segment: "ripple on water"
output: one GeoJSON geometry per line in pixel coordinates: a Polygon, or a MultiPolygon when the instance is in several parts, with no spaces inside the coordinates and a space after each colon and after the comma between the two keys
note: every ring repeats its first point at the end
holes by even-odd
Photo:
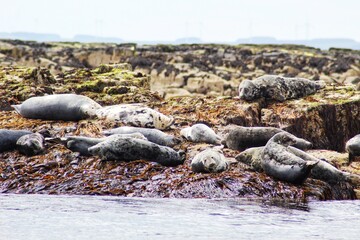
{"type": "Polygon", "coordinates": [[[217,239],[297,239],[301,238],[316,239],[358,239],[360,232],[360,201],[336,201],[301,203],[247,199],[219,199],[215,200],[201,199],[155,199],[88,196],[60,196],[38,195],[0,195],[0,220],[1,238],[6,239],[129,239],[217,239]]]}

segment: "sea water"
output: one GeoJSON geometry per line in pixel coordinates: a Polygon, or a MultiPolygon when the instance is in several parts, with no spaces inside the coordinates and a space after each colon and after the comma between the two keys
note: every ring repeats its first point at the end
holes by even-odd
{"type": "Polygon", "coordinates": [[[295,203],[279,201],[267,201],[259,199],[157,199],[135,198],[92,196],[63,196],[41,195],[14,195],[0,194],[0,239],[8,240],[23,239],[52,239],[78,239],[82,240],[99,239],[231,239],[360,239],[360,201],[318,201],[306,203],[295,203]]]}

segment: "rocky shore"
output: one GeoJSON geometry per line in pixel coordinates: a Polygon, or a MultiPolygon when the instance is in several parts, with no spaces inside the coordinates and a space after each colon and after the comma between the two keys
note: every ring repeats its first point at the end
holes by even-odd
{"type": "MultiPolygon", "coordinates": [[[[8,40],[0,40],[0,96],[1,104],[0,129],[24,129],[34,131],[48,130],[51,136],[58,137],[77,135],[100,137],[102,131],[118,126],[114,122],[93,119],[76,122],[50,121],[25,119],[13,111],[10,105],[20,103],[32,96],[61,93],[75,93],[87,96],[104,106],[123,103],[143,103],[152,108],[175,118],[175,123],[167,133],[180,137],[180,130],[195,123],[206,123],[222,136],[227,125],[234,124],[244,126],[267,126],[278,127],[313,143],[312,155],[326,159],[339,169],[360,175],[360,159],[349,164],[345,146],[346,141],[360,132],[360,52],[338,49],[327,51],[301,46],[249,46],[195,45],[163,46],[137,46],[133,44],[121,44],[38,43],[8,40]],[[311,96],[279,103],[262,99],[250,103],[237,98],[237,89],[241,80],[254,78],[265,74],[277,74],[290,77],[303,77],[314,80],[323,79],[327,84],[326,88],[311,96]]],[[[255,172],[245,165],[234,160],[229,170],[221,173],[192,173],[189,163],[196,153],[206,148],[209,144],[194,143],[184,140],[173,148],[187,152],[185,164],[175,167],[167,167],[141,160],[130,162],[103,162],[97,157],[85,157],[70,151],[61,144],[48,142],[44,154],[31,157],[24,156],[16,151],[0,153],[0,192],[10,193],[83,194],[98,194],[149,197],[217,198],[226,197],[252,197],[279,198],[304,201],[311,199],[323,200],[338,199],[355,199],[360,196],[360,187],[344,183],[331,185],[322,181],[308,178],[302,186],[277,181],[263,173],[255,172]]],[[[240,152],[224,148],[224,155],[232,160],[240,152]]]]}

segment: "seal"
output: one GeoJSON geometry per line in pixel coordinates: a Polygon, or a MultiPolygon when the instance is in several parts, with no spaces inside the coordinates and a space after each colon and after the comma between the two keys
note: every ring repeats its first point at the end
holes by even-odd
{"type": "Polygon", "coordinates": [[[264,170],[266,174],[282,181],[289,182],[295,184],[302,184],[306,179],[309,175],[311,171],[316,165],[320,161],[307,161],[297,156],[293,152],[289,151],[287,147],[296,143],[296,137],[290,134],[286,133],[278,133],[271,138],[265,146],[263,150],[261,163],[264,170]]]}
{"type": "Polygon", "coordinates": [[[95,115],[100,119],[104,119],[109,121],[120,122],[133,126],[137,127],[156,128],[162,130],[169,128],[174,122],[174,118],[170,116],[167,116],[146,106],[139,104],[121,104],[117,105],[107,106],[97,110],[95,115]]]}
{"type": "Polygon", "coordinates": [[[202,142],[219,145],[221,142],[222,138],[215,133],[211,128],[204,124],[199,123],[197,124],[192,125],[194,126],[183,128],[180,132],[180,134],[188,140],[192,142],[202,142]]]}
{"type": "MultiPolygon", "coordinates": [[[[309,175],[310,178],[312,178],[324,181],[330,184],[335,184],[346,181],[356,185],[360,184],[360,179],[357,175],[345,172],[338,169],[329,163],[324,159],[320,159],[313,156],[301,150],[291,146],[287,146],[287,150],[306,161],[319,161],[312,169],[309,175]]],[[[263,172],[264,170],[261,164],[262,154],[264,147],[257,147],[255,148],[250,148],[242,152],[235,157],[235,159],[249,166],[253,170],[259,172],[263,172]]]]}
{"type": "Polygon", "coordinates": [[[91,117],[95,115],[96,110],[102,107],[97,103],[91,99],[85,96],[73,94],[55,94],[51,95],[37,97],[33,97],[28,99],[19,105],[12,105],[13,108],[21,115],[26,118],[34,119],[53,120],[76,121],[84,119],[91,117]]]}
{"type": "Polygon", "coordinates": [[[0,152],[6,152],[4,151],[14,150],[16,147],[16,143],[20,137],[21,137],[28,134],[32,134],[32,132],[31,131],[21,130],[14,130],[0,129],[0,152]]]}
{"type": "Polygon", "coordinates": [[[211,148],[203,151],[199,153],[192,159],[191,164],[191,168],[193,172],[217,173],[220,172],[227,170],[229,168],[229,164],[226,159],[221,150],[215,149],[211,149],[211,148]]]}
{"type": "Polygon", "coordinates": [[[124,127],[120,127],[102,132],[105,135],[120,134],[140,133],[143,135],[150,141],[160,145],[172,147],[180,143],[180,139],[177,138],[171,135],[165,133],[157,129],[153,129],[136,127],[122,126],[124,127]]]}
{"type": "Polygon", "coordinates": [[[278,101],[282,102],[289,99],[294,99],[304,97],[313,94],[317,91],[325,87],[326,85],[324,81],[312,81],[308,79],[302,78],[288,78],[280,76],[274,75],[265,75],[252,81],[248,80],[243,80],[239,86],[239,98],[248,101],[252,101],[261,98],[269,99],[278,101]]]}
{"type": "MultiPolygon", "coordinates": [[[[254,147],[265,146],[268,141],[277,133],[289,133],[285,131],[278,128],[270,127],[249,127],[235,126],[231,126],[226,129],[227,134],[226,134],[222,143],[225,147],[226,146],[231,149],[242,151],[248,148],[254,147]]],[[[312,146],[311,142],[304,139],[298,138],[293,136],[296,140],[293,146],[298,148],[304,150],[311,148],[312,146]]]]}
{"type": "Polygon", "coordinates": [[[354,159],[356,156],[360,156],[360,134],[357,135],[347,141],[345,147],[346,150],[349,154],[349,163],[351,163],[354,159]]]}
{"type": "Polygon", "coordinates": [[[45,140],[62,144],[70,150],[74,152],[79,152],[81,156],[82,155],[85,156],[89,156],[93,155],[87,149],[95,145],[106,140],[120,138],[137,138],[145,140],[147,139],[141,134],[139,133],[133,133],[131,134],[115,134],[107,137],[101,138],[96,138],[81,136],[71,136],[60,138],[49,138],[45,140]]]}
{"type": "Polygon", "coordinates": [[[235,157],[236,160],[245,164],[249,166],[250,168],[251,169],[258,172],[263,172],[263,169],[261,161],[262,157],[262,154],[264,147],[252,147],[254,148],[249,148],[244,151],[243,151],[235,157]]]}
{"type": "Polygon", "coordinates": [[[341,171],[323,159],[319,159],[311,155],[296,148],[289,146],[288,149],[297,156],[305,160],[306,161],[318,161],[318,165],[317,163],[312,169],[310,175],[311,178],[318,179],[326,182],[332,184],[337,184],[337,183],[346,181],[358,186],[360,183],[360,177],[357,175],[341,171]]]}
{"type": "Polygon", "coordinates": [[[159,145],[146,140],[141,139],[129,138],[118,138],[114,139],[109,139],[99,143],[91,147],[87,150],[93,155],[98,155],[103,161],[116,160],[128,161],[137,160],[146,160],[159,163],[164,166],[176,166],[183,163],[185,159],[185,152],[183,151],[176,152],[175,150],[169,147],[159,145]]]}
{"type": "Polygon", "coordinates": [[[45,150],[45,144],[44,146],[45,141],[43,136],[39,133],[35,133],[31,134],[27,134],[22,136],[18,139],[16,143],[18,151],[22,154],[26,155],[27,156],[32,156],[40,154],[44,152],[45,150]]]}

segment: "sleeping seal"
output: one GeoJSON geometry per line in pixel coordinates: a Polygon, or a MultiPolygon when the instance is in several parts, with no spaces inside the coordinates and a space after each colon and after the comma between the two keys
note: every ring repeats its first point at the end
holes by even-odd
{"type": "Polygon", "coordinates": [[[23,154],[28,156],[32,156],[40,154],[44,152],[45,148],[44,141],[45,141],[43,136],[39,133],[32,133],[34,134],[30,134],[24,135],[18,139],[16,143],[18,151],[23,154]]]}
{"type": "Polygon", "coordinates": [[[185,159],[185,152],[181,151],[177,152],[173,149],[169,147],[159,145],[146,140],[141,139],[129,138],[118,138],[114,139],[108,139],[99,143],[91,147],[87,150],[93,155],[98,155],[103,161],[114,160],[132,161],[133,160],[146,160],[156,162],[162,165],[167,166],[176,166],[183,163],[185,159]]]}
{"type": "Polygon", "coordinates": [[[97,109],[101,109],[100,105],[91,99],[85,96],[73,94],[56,94],[50,95],[37,97],[33,97],[28,99],[19,105],[12,105],[13,108],[21,115],[26,118],[36,119],[51,120],[77,121],[83,119],[94,116],[97,109]]]}
{"type": "Polygon", "coordinates": [[[172,125],[174,121],[174,118],[166,116],[163,114],[150,108],[140,104],[121,104],[119,105],[107,106],[97,110],[96,115],[99,119],[105,119],[111,121],[120,122],[131,125],[136,127],[140,127],[155,128],[162,130],[166,129],[172,125]]]}
{"type": "Polygon", "coordinates": [[[216,134],[211,128],[204,124],[199,123],[197,124],[192,125],[194,126],[183,128],[180,132],[180,134],[188,140],[194,142],[202,142],[212,144],[221,144],[221,137],[216,134]]]}
{"type": "Polygon", "coordinates": [[[360,133],[349,140],[347,142],[345,146],[346,151],[349,153],[349,163],[351,163],[354,159],[356,156],[360,156],[360,133]]]}
{"type": "MultiPolygon", "coordinates": [[[[278,128],[270,127],[249,127],[235,126],[231,126],[226,130],[227,132],[222,143],[225,147],[226,146],[231,149],[238,150],[242,151],[248,148],[253,147],[265,146],[269,139],[273,137],[275,134],[283,132],[283,133],[287,133],[287,132],[278,128]]],[[[311,148],[312,144],[305,140],[300,138],[296,138],[296,140],[293,146],[303,150],[311,148]]]]}
{"type": "Polygon", "coordinates": [[[213,149],[207,149],[199,153],[192,159],[191,164],[192,171],[195,172],[216,173],[224,171],[228,169],[229,168],[229,164],[226,159],[221,150],[213,149]]]}
{"type": "Polygon", "coordinates": [[[262,166],[266,174],[273,177],[283,181],[289,182],[295,184],[302,184],[310,174],[312,168],[314,168],[319,161],[307,161],[297,156],[293,152],[289,151],[287,147],[296,143],[296,139],[293,135],[286,133],[278,133],[271,138],[265,146],[262,153],[262,158],[261,160],[262,166]]]}
{"type": "Polygon", "coordinates": [[[28,134],[32,134],[32,132],[31,131],[21,130],[14,130],[0,129],[0,153],[5,151],[12,150],[16,148],[16,143],[20,137],[21,137],[28,134]]]}
{"type": "Polygon", "coordinates": [[[325,87],[325,82],[321,81],[313,81],[303,78],[288,78],[280,76],[272,75],[265,75],[252,81],[248,80],[243,80],[239,86],[239,98],[245,100],[250,101],[261,98],[270,99],[283,102],[288,99],[294,99],[299,98],[313,94],[320,89],[325,87]]]}
{"type": "Polygon", "coordinates": [[[96,138],[80,136],[71,136],[60,138],[51,138],[46,140],[48,141],[59,142],[61,143],[70,150],[74,152],[79,152],[80,154],[81,155],[86,156],[90,156],[93,154],[89,153],[88,148],[89,148],[99,143],[109,139],[123,138],[127,137],[128,138],[137,138],[146,140],[146,139],[142,134],[138,133],[133,133],[131,134],[114,134],[114,135],[102,138],[96,138]]]}
{"type": "Polygon", "coordinates": [[[120,127],[102,132],[105,135],[120,134],[126,134],[135,133],[137,132],[142,134],[150,141],[160,145],[172,147],[180,143],[179,139],[171,135],[169,135],[157,129],[142,128],[138,127],[134,127],[122,126],[124,127],[120,127]]]}

